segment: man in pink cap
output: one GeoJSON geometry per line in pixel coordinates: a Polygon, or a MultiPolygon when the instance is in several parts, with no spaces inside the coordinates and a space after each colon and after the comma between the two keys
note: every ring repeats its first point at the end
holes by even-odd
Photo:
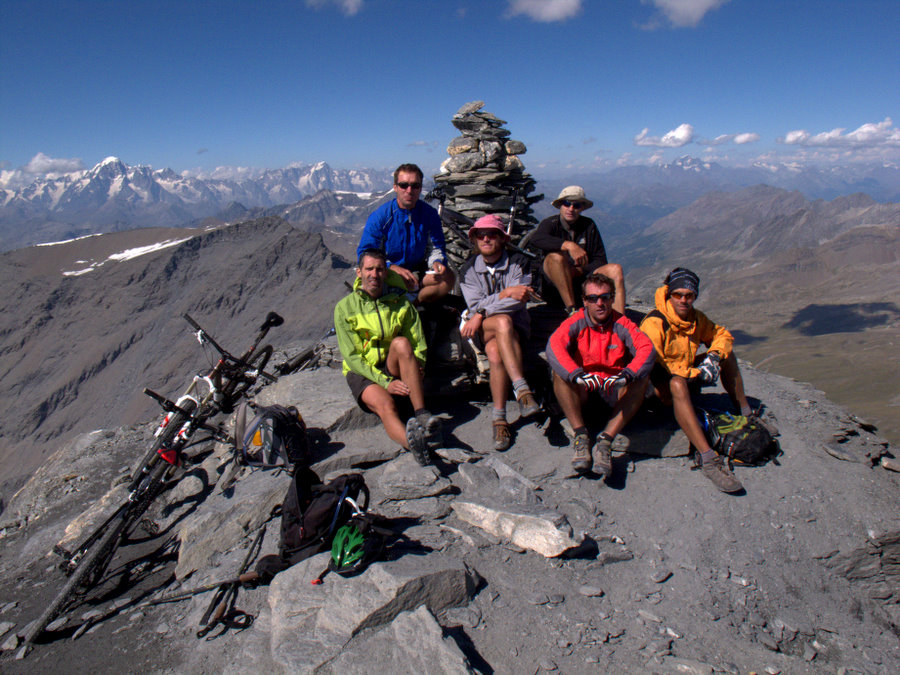
{"type": "Polygon", "coordinates": [[[614,281],[615,298],[613,309],[623,315],[625,310],[625,291],[623,270],[620,265],[608,262],[602,238],[594,221],[583,215],[583,211],[593,206],[593,202],[586,198],[584,189],[579,186],[568,186],[563,189],[557,199],[552,202],[552,206],[559,209],[559,214],[544,219],[531,237],[530,244],[544,252],[543,266],[544,277],[555,286],[569,315],[573,314],[581,303],[576,295],[584,278],[593,273],[601,273],[614,281]]]}
{"type": "Polygon", "coordinates": [[[498,216],[491,214],[478,219],[469,229],[469,236],[478,253],[468,259],[460,271],[460,287],[468,308],[468,317],[461,329],[462,337],[480,341],[490,363],[489,381],[493,405],[493,438],[495,450],[505,450],[511,445],[512,437],[506,418],[506,403],[510,381],[523,418],[532,417],[540,412],[540,408],[524,377],[521,340],[526,338],[530,331],[529,315],[526,310],[527,299],[534,297],[527,260],[519,254],[509,255],[505,249],[509,238],[498,216]]]}

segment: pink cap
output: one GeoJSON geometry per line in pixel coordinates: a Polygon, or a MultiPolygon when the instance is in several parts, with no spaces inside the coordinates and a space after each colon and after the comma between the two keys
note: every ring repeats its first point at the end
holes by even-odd
{"type": "Polygon", "coordinates": [[[497,231],[502,235],[504,239],[508,239],[508,236],[500,218],[495,214],[488,214],[476,220],[469,230],[468,235],[470,239],[474,239],[476,230],[493,230],[497,231]]]}

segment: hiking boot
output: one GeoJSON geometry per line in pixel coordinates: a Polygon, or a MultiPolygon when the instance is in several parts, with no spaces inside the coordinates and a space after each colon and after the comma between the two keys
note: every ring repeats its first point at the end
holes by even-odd
{"type": "Polygon", "coordinates": [[[443,436],[442,421],[440,417],[434,416],[430,416],[426,421],[424,425],[426,442],[429,449],[433,451],[443,447],[443,436]]]}
{"type": "Polygon", "coordinates": [[[537,402],[532,392],[526,391],[517,399],[519,405],[521,418],[529,418],[534,416],[541,412],[541,407],[537,402]]]}
{"type": "Polygon", "coordinates": [[[409,449],[418,463],[423,466],[428,466],[431,462],[426,437],[425,429],[414,416],[408,420],[406,427],[406,433],[409,449]]]}
{"type": "Polygon", "coordinates": [[[591,452],[591,445],[589,437],[584,434],[578,434],[574,440],[574,454],[572,460],[572,467],[574,471],[580,474],[585,474],[591,471],[593,463],[591,452]]]}
{"type": "Polygon", "coordinates": [[[602,476],[609,477],[612,472],[612,464],[611,451],[612,441],[601,437],[595,442],[594,451],[596,455],[596,472],[602,476]]]}
{"type": "Polygon", "coordinates": [[[508,422],[505,420],[493,420],[493,446],[496,451],[505,451],[511,446],[512,440],[512,434],[508,422]]]}
{"type": "Polygon", "coordinates": [[[717,455],[713,460],[701,463],[701,472],[721,491],[727,493],[732,493],[740,491],[744,488],[725,463],[722,457],[717,455]]]}

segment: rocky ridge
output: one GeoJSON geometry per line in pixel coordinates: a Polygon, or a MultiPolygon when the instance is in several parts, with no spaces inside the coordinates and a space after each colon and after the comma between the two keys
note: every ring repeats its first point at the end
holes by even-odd
{"type": "MultiPolygon", "coordinates": [[[[702,673],[892,673],[900,667],[900,527],[897,520],[900,475],[878,465],[892,460],[890,450],[870,425],[851,416],[808,385],[761,373],[742,363],[748,391],[766,403],[781,429],[779,464],[736,470],[748,493],[736,497],[717,493],[689,464],[685,439],[670,421],[637,420],[618,441],[609,484],[571,474],[569,440],[556,424],[515,424],[515,445],[504,454],[490,452],[489,409],[479,401],[435,401],[433,407],[445,417],[445,442],[435,467],[420,467],[354,405],[338,370],[326,367],[285,377],[258,393],[259,402],[296,402],[310,427],[316,470],[323,479],[350,470],[363,472],[374,496],[372,510],[389,518],[398,535],[383,560],[353,579],[329,574],[319,586],[309,584],[327,565],[324,553],[279,574],[270,586],[240,591],[237,607],[257,617],[250,628],[199,642],[194,635],[209,594],[176,603],[146,606],[145,601],[233,576],[251,540],[287,487],[287,475],[244,469],[231,490],[217,484],[229,470],[228,447],[198,448],[198,460],[153,514],[161,533],[156,557],[144,555],[131,570],[131,582],[110,588],[98,603],[81,606],[23,661],[15,661],[17,637],[61,581],[47,553],[72,518],[115,483],[149,437],[149,425],[92,432],[59,451],[9,503],[2,525],[0,624],[4,672],[109,667],[110,645],[127,645],[130,670],[162,672],[516,672],[520,671],[702,673]]],[[[276,521],[268,523],[262,553],[276,549],[276,521]]],[[[702,395],[721,405],[722,391],[702,395]]]]}

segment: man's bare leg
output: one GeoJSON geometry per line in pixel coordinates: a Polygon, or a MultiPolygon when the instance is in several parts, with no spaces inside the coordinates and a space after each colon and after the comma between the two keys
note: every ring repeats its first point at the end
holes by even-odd
{"type": "Polygon", "coordinates": [[[701,453],[711,450],[704,432],[699,421],[691,398],[687,380],[679,376],[672,376],[669,382],[669,390],[676,420],[692,445],[701,453]]]}
{"type": "Polygon", "coordinates": [[[567,382],[554,373],[553,376],[553,384],[554,392],[562,410],[573,430],[585,426],[582,408],[587,399],[587,394],[583,387],[577,384],[567,382]]]}
{"type": "Polygon", "coordinates": [[[361,399],[370,410],[379,416],[387,434],[392,440],[408,450],[409,446],[407,441],[405,424],[400,420],[398,411],[393,397],[385,388],[378,384],[372,383],[362,392],[361,399]]]}
{"type": "Polygon", "coordinates": [[[425,275],[417,297],[417,301],[420,305],[436,301],[450,293],[453,289],[455,282],[455,276],[452,270],[448,266],[442,275],[425,275]]]}
{"type": "Polygon", "coordinates": [[[626,298],[624,276],[622,268],[619,264],[611,263],[596,268],[594,272],[600,273],[605,275],[612,279],[614,283],[615,298],[613,304],[613,309],[622,314],[625,314],[626,298]]]}
{"type": "Polygon", "coordinates": [[[510,379],[504,366],[500,348],[496,339],[491,339],[485,343],[485,352],[490,363],[489,379],[489,383],[493,405],[495,409],[501,409],[505,410],[510,379]]]}
{"type": "MultiPolygon", "coordinates": [[[[742,485],[710,446],[698,419],[691,399],[687,380],[679,376],[672,376],[668,383],[668,394],[674,408],[676,420],[690,442],[697,451],[703,474],[720,490],[727,493],[737,492],[743,489],[742,485]]],[[[660,387],[656,387],[657,394],[661,394],[660,387]]],[[[661,400],[666,401],[665,395],[660,395],[661,400]]]]}
{"type": "Polygon", "coordinates": [[[740,411],[740,415],[749,416],[752,410],[745,395],[742,377],[734,351],[732,351],[727,358],[721,361],[721,380],[723,387],[726,391],[734,404],[740,411]]]}
{"type": "Polygon", "coordinates": [[[386,366],[391,375],[400,379],[408,389],[408,395],[414,410],[419,410],[425,407],[423,378],[420,367],[411,344],[407,338],[401,336],[393,339],[390,346],[386,366]]]}
{"type": "Polygon", "coordinates": [[[646,389],[649,383],[649,378],[644,378],[630,382],[620,390],[618,400],[602,433],[613,439],[633,417],[642,405],[646,389]]]}
{"type": "Polygon", "coordinates": [[[573,278],[575,273],[575,268],[567,255],[557,252],[551,252],[546,255],[543,264],[543,270],[547,276],[557,289],[566,308],[575,306],[573,278]]]}
{"type": "Polygon", "coordinates": [[[482,327],[485,344],[495,342],[506,373],[511,380],[517,380],[523,377],[522,353],[517,333],[513,325],[511,316],[507,314],[497,314],[484,319],[482,327]]]}

